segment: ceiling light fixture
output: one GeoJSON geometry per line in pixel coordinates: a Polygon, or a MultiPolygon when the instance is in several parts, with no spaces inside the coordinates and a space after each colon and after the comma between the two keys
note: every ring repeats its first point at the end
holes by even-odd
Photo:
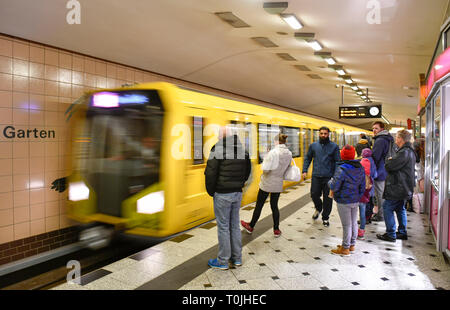
{"type": "Polygon", "coordinates": [[[250,26],[231,12],[215,12],[217,13],[213,13],[225,22],[236,28],[239,28],[250,27],[250,26]]]}
{"type": "Polygon", "coordinates": [[[273,42],[267,38],[265,37],[252,37],[251,39],[263,46],[266,47],[278,47],[278,45],[277,45],[273,42]]]}
{"type": "Polygon", "coordinates": [[[297,17],[293,14],[280,14],[280,16],[289,26],[295,30],[297,30],[303,28],[303,26],[302,24],[297,17]]]}
{"type": "Polygon", "coordinates": [[[391,124],[388,120],[384,115],[381,115],[381,117],[387,124],[391,124]]]}
{"type": "Polygon", "coordinates": [[[329,65],[334,65],[336,64],[336,60],[331,56],[331,52],[315,52],[314,54],[317,56],[319,56],[325,60],[328,64],[329,65]]]}
{"type": "Polygon", "coordinates": [[[337,75],[343,76],[341,75],[346,75],[346,74],[345,70],[344,70],[342,65],[328,65],[328,67],[334,69],[339,74],[337,75]]]}
{"type": "Polygon", "coordinates": [[[281,14],[288,6],[288,2],[264,2],[263,4],[263,8],[267,13],[272,14],[281,14]]]}
{"type": "Polygon", "coordinates": [[[319,51],[323,49],[323,47],[318,41],[314,39],[315,34],[313,33],[306,33],[296,32],[293,36],[297,39],[306,41],[306,43],[312,47],[315,51],[319,51]]]}
{"type": "Polygon", "coordinates": [[[351,78],[351,76],[349,75],[340,75],[339,77],[343,79],[344,79],[345,82],[349,84],[353,84],[354,82],[351,78]]]}
{"type": "Polygon", "coordinates": [[[316,40],[312,39],[314,40],[308,40],[306,41],[308,45],[316,51],[319,51],[323,49],[322,45],[316,40]]]}

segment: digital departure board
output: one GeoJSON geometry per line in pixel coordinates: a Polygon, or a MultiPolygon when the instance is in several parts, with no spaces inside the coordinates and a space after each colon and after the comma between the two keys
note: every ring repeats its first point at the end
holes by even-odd
{"type": "Polygon", "coordinates": [[[345,119],[354,118],[380,118],[382,113],[382,110],[381,105],[372,105],[370,106],[349,106],[339,107],[339,118],[347,118],[345,119]]]}

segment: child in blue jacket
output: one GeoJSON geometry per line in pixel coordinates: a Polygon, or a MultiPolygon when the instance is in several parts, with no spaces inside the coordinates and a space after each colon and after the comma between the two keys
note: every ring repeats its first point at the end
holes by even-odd
{"type": "Polygon", "coordinates": [[[338,163],[338,166],[333,177],[328,184],[333,193],[333,197],[337,204],[338,211],[343,228],[343,240],[342,245],[338,245],[336,249],[330,250],[334,254],[338,254],[342,256],[348,256],[350,251],[354,251],[358,232],[358,227],[357,220],[359,208],[359,202],[365,191],[365,173],[364,169],[359,161],[355,160],[355,150],[353,146],[347,145],[341,151],[341,156],[342,162],[338,163]]]}

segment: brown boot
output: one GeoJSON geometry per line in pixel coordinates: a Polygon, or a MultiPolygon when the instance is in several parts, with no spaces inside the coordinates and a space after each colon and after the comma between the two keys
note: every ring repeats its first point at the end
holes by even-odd
{"type": "MultiPolygon", "coordinates": [[[[351,245],[349,249],[350,252],[354,252],[355,250],[355,246],[353,245],[351,245]]],[[[337,245],[338,248],[342,247],[342,245],[337,245]]]]}
{"type": "Polygon", "coordinates": [[[350,250],[348,249],[343,248],[342,246],[338,246],[336,249],[332,249],[331,251],[334,255],[335,254],[343,256],[349,256],[350,254],[350,250]]]}

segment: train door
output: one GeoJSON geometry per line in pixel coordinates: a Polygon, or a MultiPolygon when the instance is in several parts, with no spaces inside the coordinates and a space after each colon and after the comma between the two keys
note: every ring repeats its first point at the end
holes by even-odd
{"type": "Polygon", "coordinates": [[[204,171],[206,167],[207,155],[204,151],[204,145],[207,137],[209,128],[205,114],[199,109],[197,113],[193,113],[188,119],[190,130],[191,157],[188,161],[186,170],[184,176],[184,189],[185,196],[183,208],[180,212],[184,213],[183,218],[184,229],[188,229],[213,218],[214,214],[212,207],[212,201],[205,189],[205,182],[204,171]]]}
{"type": "MultiPolygon", "coordinates": [[[[252,165],[252,169],[249,177],[246,184],[242,190],[243,192],[242,205],[245,205],[255,201],[259,187],[258,179],[255,172],[255,168],[258,163],[257,154],[256,138],[257,133],[257,129],[255,124],[247,121],[232,120],[226,125],[231,131],[233,135],[237,135],[240,142],[244,148],[247,153],[249,154],[252,165]]],[[[235,119],[243,118],[245,115],[245,120],[247,120],[250,118],[246,115],[240,113],[236,115],[235,119]]]]}

